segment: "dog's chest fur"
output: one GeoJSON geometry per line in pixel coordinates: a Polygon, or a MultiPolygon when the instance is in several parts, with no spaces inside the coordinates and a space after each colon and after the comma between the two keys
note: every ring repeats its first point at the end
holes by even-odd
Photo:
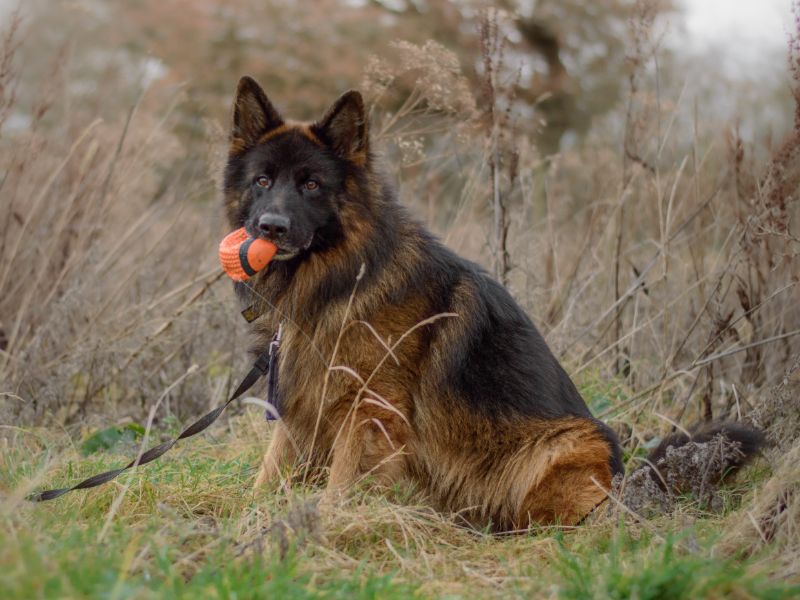
{"type": "MultiPolygon", "coordinates": [[[[414,323],[389,310],[367,314],[357,295],[348,308],[348,300],[329,307],[311,323],[297,324],[284,319],[278,375],[282,418],[296,447],[305,458],[318,466],[327,465],[337,436],[347,435],[346,428],[352,425],[348,419],[355,414],[355,426],[364,427],[405,453],[413,443],[412,423],[414,415],[413,397],[418,389],[420,364],[423,351],[423,336],[412,330],[414,323]]],[[[273,317],[269,323],[259,326],[265,334],[278,328],[273,317]]]]}

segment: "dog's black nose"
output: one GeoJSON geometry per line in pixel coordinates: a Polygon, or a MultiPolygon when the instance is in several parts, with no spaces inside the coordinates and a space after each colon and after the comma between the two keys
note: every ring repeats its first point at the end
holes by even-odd
{"type": "Polygon", "coordinates": [[[290,225],[290,221],[287,217],[273,213],[266,213],[259,218],[258,223],[258,229],[263,233],[265,237],[272,240],[279,239],[287,233],[290,225]]]}

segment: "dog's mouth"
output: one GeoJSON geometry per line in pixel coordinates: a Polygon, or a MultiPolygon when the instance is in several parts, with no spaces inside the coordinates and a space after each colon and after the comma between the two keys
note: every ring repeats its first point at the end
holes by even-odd
{"type": "Polygon", "coordinates": [[[285,242],[278,243],[261,234],[254,235],[249,231],[247,232],[253,237],[264,239],[276,245],[277,247],[277,251],[271,260],[279,260],[283,261],[292,259],[310,248],[314,238],[314,234],[312,233],[306,242],[300,245],[296,245],[285,242]]]}
{"type": "Polygon", "coordinates": [[[288,248],[279,246],[277,251],[272,260],[288,260],[298,255],[300,251],[299,249],[288,248]]]}

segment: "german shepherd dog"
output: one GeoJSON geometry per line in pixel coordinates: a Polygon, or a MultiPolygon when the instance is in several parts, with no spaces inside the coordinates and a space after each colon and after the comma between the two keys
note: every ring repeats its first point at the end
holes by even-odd
{"type": "Polygon", "coordinates": [[[526,528],[533,524],[577,524],[605,499],[614,475],[624,470],[618,440],[612,429],[593,417],[578,391],[524,311],[483,269],[448,250],[398,203],[392,185],[376,170],[363,99],[357,91],[346,92],[315,124],[284,120],[255,80],[245,76],[239,82],[233,109],[229,154],[224,180],[224,199],[229,225],[274,242],[279,250],[267,268],[236,289],[245,306],[254,305],[260,316],[252,323],[257,340],[254,352],[263,352],[282,323],[277,385],[281,413],[257,477],[256,487],[278,479],[283,466],[301,461],[330,470],[325,497],[342,492],[367,475],[378,485],[410,480],[437,509],[460,514],[470,523],[500,531],[526,528]]]}

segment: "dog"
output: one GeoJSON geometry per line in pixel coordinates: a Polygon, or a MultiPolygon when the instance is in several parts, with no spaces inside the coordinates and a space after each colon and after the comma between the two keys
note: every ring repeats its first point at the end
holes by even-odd
{"type": "Polygon", "coordinates": [[[301,462],[329,470],[325,498],[340,494],[367,476],[376,486],[411,481],[437,510],[456,513],[473,525],[501,531],[524,529],[535,524],[577,525],[606,498],[615,475],[624,471],[620,445],[614,432],[591,414],[579,392],[525,312],[483,269],[446,248],[398,203],[393,185],[382,175],[371,148],[367,115],[361,95],[353,90],[342,95],[317,123],[285,121],[256,81],[245,76],[239,82],[233,106],[228,159],[224,175],[224,203],[229,225],[273,242],[279,250],[267,268],[235,288],[242,302],[259,315],[252,323],[256,353],[264,352],[281,326],[277,384],[280,413],[254,485],[259,486],[278,480],[283,467],[301,462]]]}

